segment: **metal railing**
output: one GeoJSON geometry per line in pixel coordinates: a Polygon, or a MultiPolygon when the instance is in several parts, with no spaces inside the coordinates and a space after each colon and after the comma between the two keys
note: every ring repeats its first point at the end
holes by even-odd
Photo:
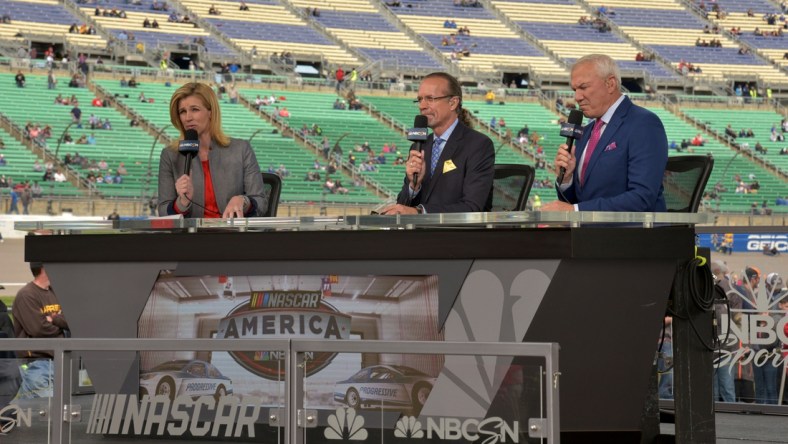
{"type": "MultiPolygon", "coordinates": [[[[70,339],[5,339],[3,349],[9,351],[50,350],[53,356],[53,394],[48,411],[44,408],[37,413],[43,417],[49,417],[49,442],[56,444],[73,442],[73,425],[79,417],[73,408],[71,396],[74,391],[72,378],[68,371],[79,357],[74,352],[91,352],[92,361],[101,361],[101,356],[95,352],[112,352],[112,359],[121,359],[117,352],[162,351],[233,351],[270,350],[283,352],[285,364],[283,422],[278,421],[273,411],[268,417],[269,421],[285,425],[285,444],[304,444],[303,426],[298,416],[303,417],[304,363],[306,353],[316,351],[335,353],[418,354],[424,355],[435,354],[457,356],[470,356],[535,357],[544,359],[544,410],[537,422],[525,428],[530,436],[544,438],[550,443],[558,442],[560,426],[559,409],[559,345],[555,343],[507,343],[416,341],[389,341],[355,340],[341,341],[285,339],[147,339],[126,338],[70,339]]],[[[125,371],[116,376],[120,380],[127,378],[125,371]]]]}

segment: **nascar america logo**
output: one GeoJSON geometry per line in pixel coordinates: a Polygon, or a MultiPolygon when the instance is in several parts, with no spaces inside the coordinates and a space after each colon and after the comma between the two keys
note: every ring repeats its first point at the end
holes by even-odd
{"type": "MultiPolygon", "coordinates": [[[[322,300],[321,292],[287,291],[252,291],[249,301],[234,308],[221,320],[217,337],[222,338],[247,338],[266,339],[299,337],[303,338],[345,340],[349,339],[351,317],[339,312],[336,308],[322,300]]],[[[278,351],[252,351],[250,352],[228,352],[240,365],[257,375],[272,380],[282,380],[284,376],[284,367],[281,362],[284,354],[278,351]]],[[[306,364],[306,375],[309,376],[319,371],[330,363],[337,353],[316,352],[311,354],[306,364]]]]}

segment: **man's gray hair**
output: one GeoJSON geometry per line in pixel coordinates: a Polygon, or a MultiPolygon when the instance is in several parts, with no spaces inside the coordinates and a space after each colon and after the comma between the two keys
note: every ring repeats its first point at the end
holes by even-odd
{"type": "Polygon", "coordinates": [[[612,74],[615,78],[618,86],[621,87],[621,76],[619,68],[615,61],[607,55],[603,54],[590,54],[585,56],[584,56],[575,61],[573,68],[584,63],[590,63],[594,65],[598,73],[601,77],[606,78],[612,74]]]}

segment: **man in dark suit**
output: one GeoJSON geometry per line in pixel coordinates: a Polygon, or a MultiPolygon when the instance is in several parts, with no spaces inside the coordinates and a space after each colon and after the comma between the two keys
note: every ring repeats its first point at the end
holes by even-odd
{"type": "Polygon", "coordinates": [[[542,205],[541,211],[611,211],[658,212],[667,210],[663,195],[662,181],[668,156],[668,142],[663,124],[655,114],[632,103],[620,90],[620,75],[616,62],[606,55],[594,54],[580,58],[572,68],[571,85],[575,93],[575,100],[585,116],[593,120],[584,128],[583,136],[569,153],[565,144],[560,146],[555,159],[555,166],[567,168],[563,183],[557,184],[559,200],[542,205]]]}
{"type": "Polygon", "coordinates": [[[403,214],[469,212],[489,211],[492,206],[492,188],[494,173],[495,152],[492,141],[486,136],[472,129],[470,113],[462,107],[462,91],[458,81],[451,75],[444,73],[432,73],[424,78],[420,86],[417,101],[420,113],[427,118],[428,125],[433,131],[424,144],[423,153],[412,147],[406,164],[406,176],[403,187],[397,198],[397,204],[385,208],[380,214],[403,214]]]}

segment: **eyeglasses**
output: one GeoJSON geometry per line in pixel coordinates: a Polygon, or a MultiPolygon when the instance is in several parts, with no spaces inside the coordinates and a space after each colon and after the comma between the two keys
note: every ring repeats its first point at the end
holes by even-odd
{"type": "Polygon", "coordinates": [[[430,105],[434,104],[436,100],[437,100],[456,97],[452,95],[443,95],[445,96],[432,97],[434,96],[418,97],[413,101],[415,104],[419,104],[423,101],[430,105]]]}

